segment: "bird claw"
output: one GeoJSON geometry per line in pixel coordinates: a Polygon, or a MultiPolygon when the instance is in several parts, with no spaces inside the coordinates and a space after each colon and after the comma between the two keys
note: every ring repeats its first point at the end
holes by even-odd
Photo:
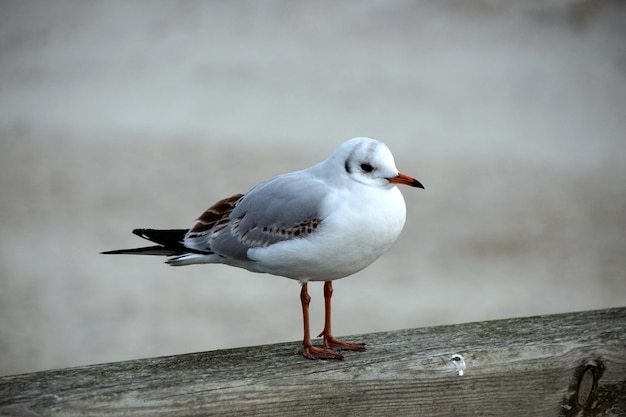
{"type": "Polygon", "coordinates": [[[324,348],[329,349],[340,351],[342,350],[359,351],[361,352],[366,350],[365,343],[361,343],[345,342],[337,339],[331,335],[327,334],[325,330],[317,336],[319,337],[323,337],[323,344],[324,348]]]}
{"type": "Polygon", "coordinates": [[[303,354],[306,358],[316,360],[327,360],[331,359],[338,360],[344,360],[344,356],[339,353],[343,350],[358,351],[362,352],[366,350],[365,343],[354,343],[341,341],[332,337],[324,337],[323,342],[323,348],[310,345],[303,348],[303,354]]]}
{"type": "Polygon", "coordinates": [[[324,347],[328,349],[339,350],[344,350],[357,351],[361,352],[366,350],[365,343],[359,343],[347,342],[341,341],[332,337],[324,337],[323,342],[324,347]]]}
{"type": "Polygon", "coordinates": [[[341,354],[336,351],[332,349],[316,347],[317,346],[304,346],[303,350],[303,354],[306,358],[314,360],[332,360],[330,359],[339,360],[344,360],[344,358],[341,354]]]}

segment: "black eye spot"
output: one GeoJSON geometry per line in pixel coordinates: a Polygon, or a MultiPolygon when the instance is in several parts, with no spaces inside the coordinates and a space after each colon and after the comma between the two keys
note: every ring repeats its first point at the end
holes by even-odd
{"type": "Polygon", "coordinates": [[[360,166],[361,170],[368,173],[373,171],[374,168],[368,163],[362,163],[360,166]]]}

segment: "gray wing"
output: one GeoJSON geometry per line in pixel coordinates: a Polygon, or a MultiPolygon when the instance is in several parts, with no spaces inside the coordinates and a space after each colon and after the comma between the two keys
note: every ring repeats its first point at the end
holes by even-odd
{"type": "Polygon", "coordinates": [[[310,177],[301,175],[300,171],[273,178],[258,185],[244,195],[237,195],[219,202],[207,210],[196,222],[187,234],[184,240],[185,245],[196,250],[211,252],[232,260],[248,260],[247,253],[249,248],[266,247],[281,241],[302,238],[314,232],[323,220],[320,213],[320,206],[324,198],[328,193],[328,188],[322,182],[310,177]]]}

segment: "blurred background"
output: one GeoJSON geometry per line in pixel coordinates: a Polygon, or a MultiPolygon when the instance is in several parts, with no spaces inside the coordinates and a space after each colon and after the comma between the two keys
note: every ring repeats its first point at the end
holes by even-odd
{"type": "MultiPolygon", "coordinates": [[[[334,324],[337,335],[620,306],[626,305],[626,10],[622,1],[432,0],[413,1],[391,0],[293,2],[289,1],[0,1],[0,375],[145,357],[289,341],[298,349],[302,335],[298,284],[290,280],[217,265],[170,268],[154,257],[104,256],[99,251],[144,245],[131,231],[134,227],[185,228],[209,205],[275,175],[323,161],[344,139],[368,135],[388,143],[400,170],[423,181],[427,190],[403,189],[408,211],[406,228],[394,247],[370,268],[335,283],[334,324]]],[[[322,285],[311,284],[313,329],[323,329],[322,285]]]]}

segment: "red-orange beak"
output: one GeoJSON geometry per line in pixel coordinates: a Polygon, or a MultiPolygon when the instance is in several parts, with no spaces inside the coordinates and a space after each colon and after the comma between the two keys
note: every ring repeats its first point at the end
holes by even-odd
{"type": "Polygon", "coordinates": [[[414,178],[404,174],[400,173],[395,177],[387,178],[389,182],[396,184],[402,184],[410,186],[424,189],[424,187],[419,181],[414,178]]]}

